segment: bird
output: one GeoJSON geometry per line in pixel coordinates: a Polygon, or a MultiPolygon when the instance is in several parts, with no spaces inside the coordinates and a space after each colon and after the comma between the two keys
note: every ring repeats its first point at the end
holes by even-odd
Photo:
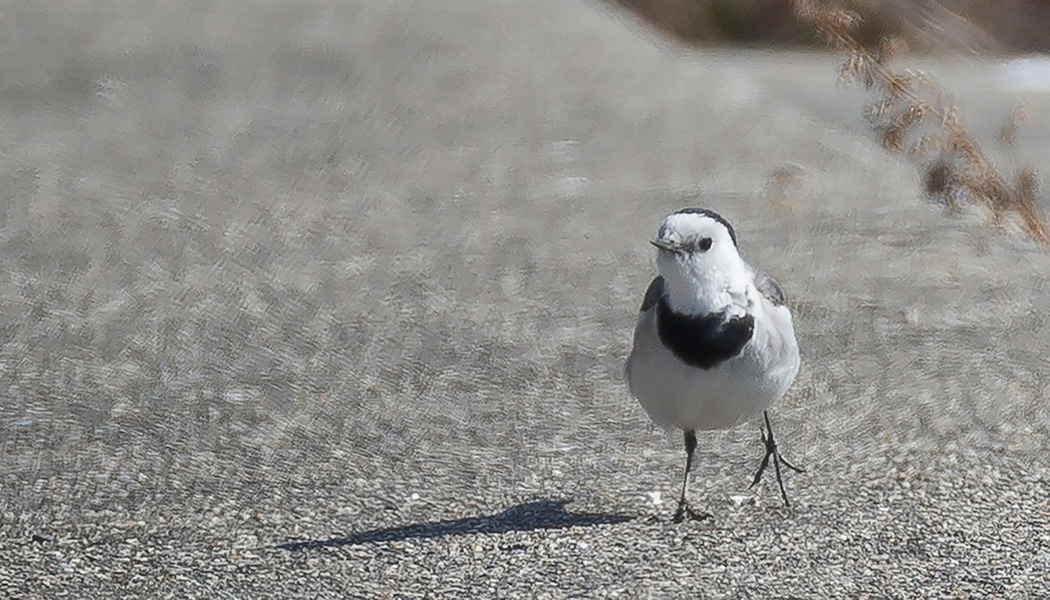
{"type": "Polygon", "coordinates": [[[658,273],[645,292],[625,369],[629,389],[656,425],[684,432],[686,467],[678,506],[673,521],[701,520],[712,516],[693,509],[687,499],[689,479],[696,457],[698,431],[726,430],[761,413],[765,419],[760,431],[765,453],[750,486],[756,485],[772,460],[784,505],[790,506],[780,466],[804,472],[782,458],[772,432],[768,407],[785,395],[798,373],[801,360],[790,309],[780,284],[771,276],[747,263],[740,255],[735,228],[717,212],[703,208],[684,208],[665,217],[652,244],[657,248],[656,263],[658,273]]]}

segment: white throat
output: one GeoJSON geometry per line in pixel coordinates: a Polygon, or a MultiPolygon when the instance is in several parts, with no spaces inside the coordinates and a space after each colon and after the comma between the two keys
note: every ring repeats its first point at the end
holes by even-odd
{"type": "Polygon", "coordinates": [[[659,270],[666,283],[669,303],[672,309],[679,314],[701,315],[725,311],[729,317],[745,315],[752,306],[749,290],[752,285],[750,273],[740,256],[728,256],[717,270],[710,262],[666,257],[658,261],[659,270]]]}

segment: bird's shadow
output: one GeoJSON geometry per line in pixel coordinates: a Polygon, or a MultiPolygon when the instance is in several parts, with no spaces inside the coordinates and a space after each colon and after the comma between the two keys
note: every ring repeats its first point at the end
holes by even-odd
{"type": "Polygon", "coordinates": [[[397,527],[370,530],[351,534],[347,536],[323,540],[311,540],[281,544],[277,548],[294,551],[342,547],[378,542],[398,541],[415,538],[432,538],[457,535],[500,534],[515,531],[551,530],[614,524],[630,521],[634,517],[603,513],[579,513],[567,512],[564,507],[571,500],[545,500],[523,503],[496,514],[441,521],[428,521],[397,527]]]}

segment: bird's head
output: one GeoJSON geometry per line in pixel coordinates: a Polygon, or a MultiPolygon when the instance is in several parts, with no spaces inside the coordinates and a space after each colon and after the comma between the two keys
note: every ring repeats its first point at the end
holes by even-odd
{"type": "Polygon", "coordinates": [[[738,252],[735,232],[732,226],[716,212],[704,209],[683,209],[666,217],[661,224],[656,239],[650,242],[658,249],[657,268],[669,286],[672,303],[682,310],[693,312],[720,310],[730,303],[729,295],[743,290],[750,278],[746,265],[738,252]]]}

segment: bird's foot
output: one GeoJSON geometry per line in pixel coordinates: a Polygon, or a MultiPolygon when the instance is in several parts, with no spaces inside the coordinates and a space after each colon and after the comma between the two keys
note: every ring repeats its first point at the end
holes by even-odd
{"type": "Polygon", "coordinates": [[[761,432],[762,440],[764,444],[766,452],[755,475],[751,484],[749,487],[753,487],[759,483],[765,470],[769,465],[771,456],[773,459],[773,464],[782,497],[786,507],[790,505],[783,482],[781,471],[781,465],[782,465],[798,473],[803,473],[804,470],[791,464],[785,459],[780,454],[769,424],[768,416],[766,416],[766,429],[761,432]]]}
{"type": "Polygon", "coordinates": [[[708,513],[701,513],[693,510],[686,501],[681,500],[673,519],[674,523],[680,523],[687,519],[694,521],[701,521],[712,517],[712,515],[708,513]]]}

